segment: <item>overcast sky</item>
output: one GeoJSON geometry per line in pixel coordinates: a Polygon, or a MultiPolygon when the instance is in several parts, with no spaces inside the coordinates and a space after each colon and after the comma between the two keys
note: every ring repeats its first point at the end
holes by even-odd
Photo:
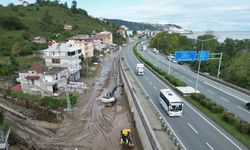
{"type": "MultiPolygon", "coordinates": [[[[125,20],[134,21],[156,23],[167,23],[176,24],[188,29],[196,31],[205,31],[209,30],[218,31],[250,31],[250,0],[77,0],[77,7],[87,10],[90,16],[99,17],[117,19],[121,19],[125,20]]],[[[9,0],[0,0],[1,4],[5,5],[11,2],[17,3],[17,0],[13,1],[9,0]]],[[[72,1],[73,0],[60,0],[61,3],[67,1],[70,6],[72,1]]],[[[35,0],[26,0],[31,3],[35,2],[35,0]]]]}

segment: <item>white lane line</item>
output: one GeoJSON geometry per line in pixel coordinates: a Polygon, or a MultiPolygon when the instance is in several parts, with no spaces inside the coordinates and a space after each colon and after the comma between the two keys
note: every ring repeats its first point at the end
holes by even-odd
{"type": "Polygon", "coordinates": [[[195,130],[193,126],[189,123],[188,122],[188,126],[197,134],[198,134],[197,130],[195,130]]]}
{"type": "Polygon", "coordinates": [[[223,97],[220,97],[221,99],[229,103],[230,103],[230,101],[223,97]]]}
{"type": "Polygon", "coordinates": [[[149,84],[153,85],[152,82],[149,82],[149,84]]]}
{"type": "Polygon", "coordinates": [[[218,88],[206,82],[203,82],[206,84],[212,87],[225,93],[231,96],[236,98],[237,99],[238,99],[246,103],[248,102],[244,100],[240,98],[239,98],[228,92],[218,88]]]}
{"type": "Polygon", "coordinates": [[[208,144],[210,143],[206,143],[207,146],[212,150],[214,150],[212,146],[210,145],[208,144]]]}
{"type": "Polygon", "coordinates": [[[209,90],[206,90],[209,92],[213,94],[215,94],[215,93],[209,90]]]}
{"type": "MultiPolygon", "coordinates": [[[[242,150],[239,146],[228,137],[222,132],[211,123],[197,111],[192,107],[194,106],[192,106],[185,101],[183,100],[184,103],[189,107],[197,114],[211,126],[223,136],[229,141],[236,147],[240,150],[242,150]]],[[[151,75],[153,75],[156,79],[157,80],[164,86],[166,87],[166,84],[162,81],[155,75],[150,71],[151,75]]]]}
{"type": "Polygon", "coordinates": [[[147,77],[144,79],[149,80],[147,77]]]}
{"type": "Polygon", "coordinates": [[[197,86],[202,88],[204,86],[199,85],[197,86]]]}
{"type": "Polygon", "coordinates": [[[239,106],[237,107],[244,111],[248,113],[250,113],[250,112],[239,106]]]}
{"type": "Polygon", "coordinates": [[[192,80],[188,79],[188,82],[193,83],[192,80]]]}
{"type": "Polygon", "coordinates": [[[158,90],[154,85],[154,89],[158,91],[158,90]]]}

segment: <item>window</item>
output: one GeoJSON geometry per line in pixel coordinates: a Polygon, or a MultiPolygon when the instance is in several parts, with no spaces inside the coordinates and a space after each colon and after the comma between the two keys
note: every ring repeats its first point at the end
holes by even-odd
{"type": "Polygon", "coordinates": [[[52,59],[52,63],[55,64],[60,64],[60,59],[52,59]]]}
{"type": "Polygon", "coordinates": [[[78,53],[81,53],[81,50],[78,50],[78,53]]]}
{"type": "Polygon", "coordinates": [[[68,56],[74,56],[75,55],[75,51],[73,52],[68,52],[68,56]]]}

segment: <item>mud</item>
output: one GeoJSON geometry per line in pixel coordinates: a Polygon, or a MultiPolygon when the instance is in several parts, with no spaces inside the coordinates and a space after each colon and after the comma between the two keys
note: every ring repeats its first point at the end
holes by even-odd
{"type": "Polygon", "coordinates": [[[120,82],[117,59],[118,61],[118,53],[114,53],[114,55],[109,55],[104,58],[99,71],[95,79],[92,78],[84,79],[84,82],[90,87],[86,92],[79,95],[79,101],[73,109],[73,111],[71,115],[66,116],[62,123],[56,128],[56,124],[46,124],[46,122],[41,123],[30,120],[25,121],[21,121],[17,118],[12,118],[8,121],[12,124],[13,132],[28,143],[29,147],[26,149],[57,149],[70,150],[74,149],[83,150],[117,150],[121,149],[120,143],[120,131],[124,128],[131,128],[135,145],[134,149],[142,150],[142,147],[137,132],[131,119],[132,118],[126,96],[120,87],[115,93],[117,100],[116,104],[111,107],[106,107],[99,99],[108,92],[112,90],[115,85],[120,84],[120,82]],[[44,128],[50,127],[55,129],[55,133],[44,128]]]}

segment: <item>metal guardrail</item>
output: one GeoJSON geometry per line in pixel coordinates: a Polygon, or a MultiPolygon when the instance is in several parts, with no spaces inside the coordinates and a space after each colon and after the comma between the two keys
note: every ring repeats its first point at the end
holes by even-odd
{"type": "MultiPolygon", "coordinates": [[[[151,145],[153,149],[154,150],[161,150],[160,144],[158,142],[153,132],[151,127],[150,126],[149,122],[146,117],[144,112],[143,111],[143,110],[138,101],[138,99],[132,87],[131,83],[130,83],[122,65],[121,66],[120,71],[121,71],[128,86],[134,103],[140,117],[144,128],[145,128],[146,133],[149,139],[151,145]]],[[[121,63],[121,60],[119,60],[119,63],[121,63]]]]}

